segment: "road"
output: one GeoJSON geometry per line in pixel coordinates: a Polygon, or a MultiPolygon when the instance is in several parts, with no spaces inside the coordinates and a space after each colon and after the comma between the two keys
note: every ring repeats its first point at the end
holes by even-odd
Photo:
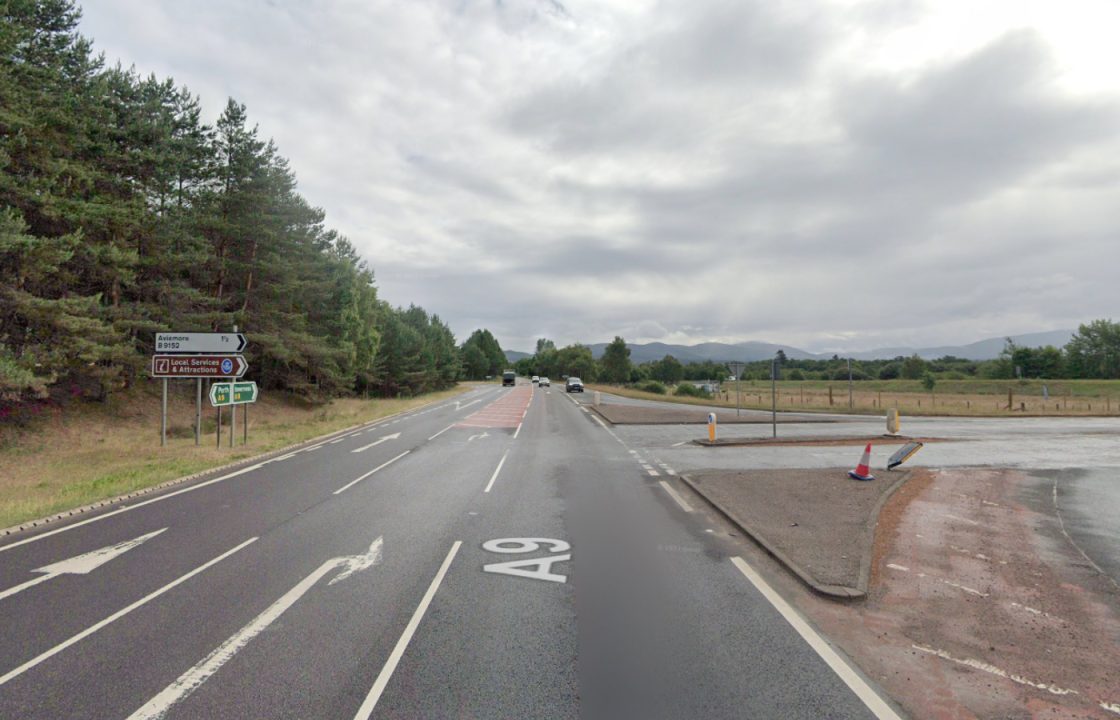
{"type": "Polygon", "coordinates": [[[91,515],[0,541],[0,717],[23,718],[629,718],[895,718],[889,702],[768,586],[764,562],[696,505],[669,466],[603,424],[558,388],[511,387],[488,387],[301,448],[295,452],[112,506],[91,515]]]}

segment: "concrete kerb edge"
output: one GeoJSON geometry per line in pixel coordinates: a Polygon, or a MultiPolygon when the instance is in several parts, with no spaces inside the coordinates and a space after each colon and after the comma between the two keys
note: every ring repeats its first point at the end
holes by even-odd
{"type": "Polygon", "coordinates": [[[107,507],[137,497],[157,493],[162,490],[263,461],[342,435],[377,424],[389,419],[433,405],[440,401],[433,401],[409,410],[404,410],[370,421],[358,424],[280,448],[171,480],[152,486],[45,517],[32,520],[0,530],[0,538],[31,530],[107,507]]]}
{"type": "MultiPolygon", "coordinates": [[[[726,508],[703,492],[687,473],[683,473],[678,476],[721,514],[739,528],[748,537],[816,593],[835,599],[852,600],[861,599],[866,596],[866,583],[862,583],[863,589],[819,583],[780,550],[772,545],[760,534],[726,508]]],[[[861,567],[861,581],[863,580],[861,567]]]]}
{"type": "MultiPolygon", "coordinates": [[[[865,538],[866,550],[860,560],[859,588],[866,594],[869,584],[872,564],[874,556],[874,543],[880,514],[886,503],[905,482],[909,480],[913,473],[912,470],[906,470],[880,497],[872,511],[874,522],[868,524],[865,528],[865,538]]],[[[888,469],[883,472],[893,472],[888,469]]]]}

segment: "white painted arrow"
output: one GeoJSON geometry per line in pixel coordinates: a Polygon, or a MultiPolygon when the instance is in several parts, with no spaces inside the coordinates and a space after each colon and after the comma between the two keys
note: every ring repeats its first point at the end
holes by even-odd
{"type": "Polygon", "coordinates": [[[367,445],[357,448],[350,452],[354,453],[362,452],[389,440],[398,439],[400,436],[400,432],[388,435],[382,437],[376,441],[367,445]]]}
{"type": "Polygon", "coordinates": [[[482,439],[490,436],[485,430],[483,433],[469,436],[468,443],[476,439],[482,439]]]}
{"type": "Polygon", "coordinates": [[[37,573],[45,573],[42,576],[0,592],[0,599],[6,598],[36,585],[64,574],[87,574],[120,555],[152,538],[164,532],[167,527],[136,538],[96,550],[39,568],[31,571],[37,573]]]}
{"type": "Polygon", "coordinates": [[[271,605],[247,625],[225,641],[197,664],[179,677],[142,707],[129,716],[128,720],[154,720],[164,717],[173,706],[191,694],[231,659],[255,637],[266,629],[321,579],[339,567],[343,570],[327,584],[332,585],[381,562],[383,538],[378,536],[363,555],[335,557],[327,561],[271,605]]]}

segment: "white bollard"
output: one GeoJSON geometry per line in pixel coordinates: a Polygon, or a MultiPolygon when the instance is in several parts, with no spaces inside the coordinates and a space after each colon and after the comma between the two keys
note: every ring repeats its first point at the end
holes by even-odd
{"type": "Polygon", "coordinates": [[[596,408],[600,405],[601,395],[600,391],[595,391],[593,394],[593,404],[596,408]]]}

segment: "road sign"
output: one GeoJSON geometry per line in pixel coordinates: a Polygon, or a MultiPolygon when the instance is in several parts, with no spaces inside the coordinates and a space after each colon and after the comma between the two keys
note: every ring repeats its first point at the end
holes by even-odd
{"type": "Polygon", "coordinates": [[[151,377],[192,378],[231,377],[242,377],[248,369],[248,364],[242,355],[154,355],[152,358],[151,377]]]}
{"type": "Polygon", "coordinates": [[[256,401],[258,396],[258,388],[256,382],[234,382],[232,392],[233,395],[232,404],[241,404],[252,403],[256,401]]]}
{"type": "Polygon", "coordinates": [[[213,407],[251,403],[255,402],[258,396],[258,388],[256,382],[238,382],[234,383],[216,383],[211,386],[210,393],[210,402],[213,407]]]}
{"type": "Polygon", "coordinates": [[[232,354],[239,353],[245,349],[247,343],[244,334],[235,332],[225,333],[156,333],[155,353],[160,354],[232,354]]]}

